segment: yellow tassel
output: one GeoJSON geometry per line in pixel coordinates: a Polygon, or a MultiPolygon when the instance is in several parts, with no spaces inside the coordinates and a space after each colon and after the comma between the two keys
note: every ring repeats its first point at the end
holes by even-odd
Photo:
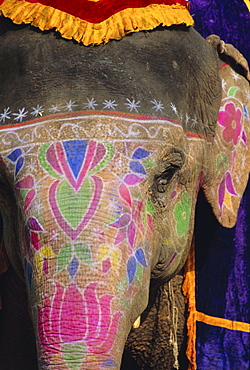
{"type": "Polygon", "coordinates": [[[243,0],[245,3],[249,11],[250,11],[250,0],[243,0]]]}
{"type": "Polygon", "coordinates": [[[195,347],[196,341],[196,311],[195,288],[195,267],[194,244],[194,240],[191,249],[187,261],[185,265],[185,276],[182,288],[184,294],[187,300],[188,310],[187,328],[188,332],[188,337],[186,353],[188,359],[190,363],[188,369],[193,370],[197,369],[196,362],[196,351],[195,347]]]}
{"type": "Polygon", "coordinates": [[[193,25],[193,20],[186,7],[178,4],[170,6],[171,5],[153,4],[143,8],[129,8],[113,15],[106,20],[97,24],[93,24],[74,16],[54,8],[37,3],[30,3],[25,1],[13,0],[5,0],[0,7],[0,14],[11,19],[14,23],[19,24],[23,23],[32,25],[42,30],[49,30],[54,28],[61,33],[62,37],[68,39],[74,39],[78,42],[80,42],[87,46],[93,44],[107,43],[111,39],[120,39],[129,33],[145,30],[151,30],[160,25],[167,26],[182,24],[189,26],[193,25]]]}

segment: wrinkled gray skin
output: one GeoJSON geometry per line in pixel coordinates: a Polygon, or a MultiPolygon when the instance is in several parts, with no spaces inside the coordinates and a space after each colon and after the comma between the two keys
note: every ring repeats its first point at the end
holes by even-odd
{"type": "MultiPolygon", "coordinates": [[[[9,21],[2,18],[0,22],[1,37],[0,46],[0,112],[11,105],[13,112],[24,106],[36,107],[38,103],[48,109],[52,104],[65,105],[65,102],[79,100],[80,95],[85,103],[87,97],[92,98],[99,102],[114,97],[121,111],[128,112],[124,102],[126,98],[140,102],[140,113],[147,115],[153,114],[148,102],[154,100],[158,101],[167,100],[164,115],[177,120],[175,109],[197,119],[196,132],[212,137],[217,118],[221,96],[221,84],[217,71],[219,62],[215,48],[209,46],[194,29],[181,26],[131,34],[119,41],[112,41],[107,44],[96,47],[85,47],[74,42],[63,40],[53,32],[43,32],[28,26],[15,26],[9,21]]],[[[0,280],[2,293],[3,309],[0,313],[0,370],[36,369],[35,342],[31,323],[29,319],[24,285],[12,267],[0,280]]],[[[160,309],[165,302],[170,293],[168,284],[164,294],[164,284],[157,294],[155,287],[165,283],[165,277],[160,264],[153,274],[152,291],[150,295],[150,305],[152,312],[148,317],[153,317],[148,325],[152,324],[160,309]]],[[[179,349],[184,335],[184,306],[179,283],[175,291],[180,310],[179,349]]],[[[157,370],[168,368],[166,362],[157,366],[157,370]]],[[[186,131],[192,130],[191,120],[186,123],[186,131]]],[[[122,369],[131,368],[131,364],[127,363],[126,357],[122,369]]],[[[173,359],[172,348],[169,348],[169,358],[173,359]]],[[[188,253],[188,249],[179,268],[181,268],[188,253]]],[[[142,310],[138,301],[138,312],[142,310]]],[[[18,265],[13,267],[18,270],[18,265]]]]}

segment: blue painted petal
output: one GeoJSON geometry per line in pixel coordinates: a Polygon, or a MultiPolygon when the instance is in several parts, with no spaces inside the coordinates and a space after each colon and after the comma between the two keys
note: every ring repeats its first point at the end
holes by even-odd
{"type": "Polygon", "coordinates": [[[24,158],[22,157],[18,159],[16,164],[15,173],[15,177],[22,168],[24,163],[24,158]]]}
{"type": "Polygon", "coordinates": [[[118,366],[115,361],[111,358],[107,358],[109,359],[104,360],[101,366],[102,367],[116,367],[118,366]]]}
{"type": "Polygon", "coordinates": [[[49,370],[49,364],[46,359],[42,358],[41,357],[38,361],[41,368],[48,368],[49,370]]]}
{"type": "Polygon", "coordinates": [[[137,148],[133,154],[132,159],[140,159],[148,157],[152,152],[146,151],[146,150],[142,148],[138,148],[138,150],[137,148]]]}
{"type": "Polygon", "coordinates": [[[79,264],[78,260],[75,255],[74,257],[71,261],[68,267],[68,272],[71,278],[74,278],[77,272],[79,264]]]}
{"type": "Polygon", "coordinates": [[[131,216],[127,213],[124,214],[115,222],[109,225],[110,226],[117,228],[122,228],[126,226],[127,226],[131,219],[131,216]]]}
{"type": "Polygon", "coordinates": [[[6,157],[13,162],[14,162],[19,158],[22,153],[22,150],[18,148],[19,149],[15,149],[11,154],[6,157]]]}
{"type": "Polygon", "coordinates": [[[136,161],[131,161],[130,164],[130,169],[135,172],[138,173],[140,173],[146,175],[146,172],[144,166],[140,163],[136,161]]]}
{"type": "Polygon", "coordinates": [[[249,117],[248,111],[246,106],[243,106],[244,117],[245,116],[246,118],[250,118],[249,117]]]}
{"type": "Polygon", "coordinates": [[[135,255],[135,256],[137,260],[142,266],[147,267],[148,267],[145,256],[144,251],[143,252],[142,248],[140,248],[136,250],[135,255]]]}
{"type": "Polygon", "coordinates": [[[133,256],[128,260],[127,267],[127,272],[129,281],[129,285],[131,285],[134,279],[136,271],[136,260],[134,256],[133,256]]]}
{"type": "Polygon", "coordinates": [[[63,144],[69,165],[74,175],[74,176],[76,180],[82,167],[86,152],[88,143],[88,140],[72,140],[68,141],[65,141],[63,144]]]}
{"type": "Polygon", "coordinates": [[[33,270],[31,265],[25,257],[24,262],[24,268],[26,277],[28,284],[29,290],[32,291],[33,274],[33,270]]]}

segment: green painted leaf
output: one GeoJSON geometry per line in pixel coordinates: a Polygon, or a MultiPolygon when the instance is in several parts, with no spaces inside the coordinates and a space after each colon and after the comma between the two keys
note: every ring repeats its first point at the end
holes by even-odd
{"type": "Polygon", "coordinates": [[[88,244],[82,243],[78,243],[74,245],[74,249],[77,256],[81,261],[86,263],[88,264],[92,263],[91,248],[88,244]]]}
{"type": "Polygon", "coordinates": [[[27,194],[30,190],[31,189],[19,189],[19,190],[21,194],[22,199],[26,199],[25,198],[27,194]]]}
{"type": "Polygon", "coordinates": [[[147,204],[146,202],[147,208],[147,210],[149,214],[153,214],[155,211],[154,207],[150,199],[148,197],[147,200],[147,204]]]}
{"type": "Polygon", "coordinates": [[[217,173],[219,173],[221,169],[224,164],[227,165],[228,165],[228,159],[226,155],[227,154],[222,153],[218,155],[216,159],[216,169],[217,173]]]}
{"type": "Polygon", "coordinates": [[[238,89],[238,87],[231,87],[228,91],[228,96],[229,96],[233,97],[238,89]]]}
{"type": "Polygon", "coordinates": [[[66,343],[62,345],[62,350],[63,356],[70,370],[80,370],[81,366],[82,363],[86,354],[86,348],[85,344],[80,342],[75,342],[77,343],[66,343]]]}
{"type": "Polygon", "coordinates": [[[143,271],[143,266],[141,264],[137,263],[136,274],[136,275],[140,282],[142,281],[143,271]]]}
{"type": "Polygon", "coordinates": [[[144,160],[143,161],[143,165],[147,168],[149,168],[155,165],[155,163],[152,158],[148,158],[144,160]]]}
{"type": "Polygon", "coordinates": [[[59,272],[68,265],[70,261],[72,256],[72,252],[71,245],[69,244],[67,244],[60,249],[57,261],[57,272],[59,272]]]}
{"type": "Polygon", "coordinates": [[[46,153],[48,149],[51,144],[52,143],[47,143],[43,145],[39,148],[38,157],[42,167],[52,176],[59,179],[61,178],[59,174],[53,170],[53,169],[49,163],[48,162],[46,158],[46,153]]]}
{"type": "Polygon", "coordinates": [[[141,215],[142,221],[145,228],[147,225],[147,211],[146,207],[144,207],[142,212],[141,215]]]}
{"type": "Polygon", "coordinates": [[[92,184],[93,180],[90,178],[85,178],[84,182],[78,192],[77,192],[71,187],[67,181],[63,181],[59,184],[57,192],[57,200],[59,208],[63,216],[71,226],[75,230],[80,223],[89,206],[92,195],[92,184]]]}
{"type": "Polygon", "coordinates": [[[105,167],[110,161],[112,158],[114,154],[114,148],[113,144],[109,143],[104,143],[104,145],[106,148],[106,154],[104,158],[93,170],[89,172],[89,175],[91,175],[99,171],[105,167]]]}
{"type": "Polygon", "coordinates": [[[179,237],[180,236],[187,235],[189,227],[189,224],[191,212],[191,200],[188,196],[186,191],[182,196],[181,200],[176,205],[174,211],[174,217],[176,221],[177,232],[179,237]]]}

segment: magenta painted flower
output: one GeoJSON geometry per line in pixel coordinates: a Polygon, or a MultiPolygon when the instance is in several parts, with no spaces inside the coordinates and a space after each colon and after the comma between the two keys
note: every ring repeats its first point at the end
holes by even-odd
{"type": "Polygon", "coordinates": [[[228,142],[232,141],[235,145],[236,145],[241,134],[242,128],[241,120],[242,118],[242,114],[241,110],[236,108],[234,104],[230,102],[225,105],[225,110],[219,112],[218,119],[219,124],[224,127],[224,129],[222,135],[225,141],[228,142]]]}
{"type": "Polygon", "coordinates": [[[36,190],[34,189],[35,183],[34,177],[32,175],[28,175],[22,179],[15,184],[15,186],[19,189],[23,191],[24,197],[24,203],[23,208],[25,212],[30,206],[36,195],[36,190]]]}
{"type": "Polygon", "coordinates": [[[230,195],[238,196],[236,195],[238,195],[235,190],[232,179],[231,173],[227,171],[224,176],[219,186],[218,191],[219,206],[221,210],[225,201],[225,196],[227,190],[230,195]]]}
{"type": "Polygon", "coordinates": [[[45,352],[54,353],[58,353],[62,352],[66,361],[67,361],[68,352],[73,353],[74,349],[79,352],[80,347],[83,354],[83,359],[85,353],[89,352],[100,355],[104,355],[108,354],[112,347],[116,336],[121,313],[111,314],[111,302],[114,296],[106,294],[98,297],[96,291],[97,283],[93,283],[87,286],[82,293],[78,287],[73,283],[66,288],[56,282],[55,294],[52,298],[45,296],[44,307],[38,307],[38,329],[40,342],[45,352]]]}

